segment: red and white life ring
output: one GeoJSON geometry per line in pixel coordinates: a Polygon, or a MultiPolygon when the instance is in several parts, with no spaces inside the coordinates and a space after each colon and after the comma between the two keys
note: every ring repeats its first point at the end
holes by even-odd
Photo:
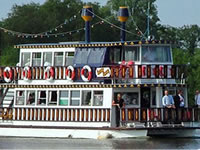
{"type": "Polygon", "coordinates": [[[69,66],[66,68],[66,72],[65,72],[67,80],[72,81],[75,79],[75,70],[73,66],[69,66]]]}
{"type": "Polygon", "coordinates": [[[55,75],[55,71],[53,67],[48,66],[45,70],[45,78],[46,80],[51,81],[53,80],[55,75]]]}
{"type": "Polygon", "coordinates": [[[23,71],[23,79],[27,81],[30,80],[32,75],[31,76],[31,71],[30,66],[29,68],[28,66],[24,68],[23,71]]]}
{"type": "Polygon", "coordinates": [[[81,77],[83,81],[87,82],[91,80],[92,78],[92,71],[90,66],[86,65],[82,68],[81,73],[81,77]],[[86,69],[88,71],[88,75],[86,78],[84,73],[85,72],[86,69]]]}
{"type": "Polygon", "coordinates": [[[4,80],[8,83],[12,81],[13,79],[13,71],[10,67],[6,67],[4,70],[4,80]]]}

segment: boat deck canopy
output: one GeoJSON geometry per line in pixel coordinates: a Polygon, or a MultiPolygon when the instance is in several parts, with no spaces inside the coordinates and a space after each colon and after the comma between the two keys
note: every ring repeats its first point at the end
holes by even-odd
{"type": "Polygon", "coordinates": [[[151,44],[173,44],[175,43],[171,41],[161,40],[159,41],[127,41],[123,42],[119,41],[115,42],[92,42],[88,43],[82,42],[68,42],[52,43],[44,43],[28,44],[23,44],[15,45],[15,48],[25,49],[36,48],[40,49],[41,48],[60,48],[77,47],[107,47],[129,45],[134,45],[151,44]]]}

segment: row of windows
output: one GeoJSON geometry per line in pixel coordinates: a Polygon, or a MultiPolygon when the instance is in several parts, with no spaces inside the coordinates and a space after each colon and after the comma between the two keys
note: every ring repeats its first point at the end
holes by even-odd
{"type": "Polygon", "coordinates": [[[134,61],[151,62],[171,62],[170,47],[168,46],[142,46],[141,49],[137,46],[126,46],[124,47],[115,47],[110,49],[110,53],[109,55],[111,64],[112,63],[117,63],[123,60],[127,62],[128,61],[134,61]],[[141,55],[140,57],[140,50],[142,51],[141,55]],[[141,56],[141,60],[140,59],[141,56]]]}
{"type": "Polygon", "coordinates": [[[103,91],[93,90],[95,91],[89,90],[81,90],[83,91],[78,90],[74,90],[50,91],[35,91],[29,90],[27,91],[17,91],[16,94],[17,95],[16,98],[15,105],[29,105],[36,106],[34,105],[50,106],[54,105],[55,106],[103,106],[103,91]]]}
{"type": "Polygon", "coordinates": [[[65,66],[71,65],[73,64],[74,52],[53,52],[55,53],[49,52],[42,52],[44,53],[38,52],[23,52],[21,55],[21,66],[52,66],[52,65],[56,66],[60,66],[67,65],[65,66]]]}

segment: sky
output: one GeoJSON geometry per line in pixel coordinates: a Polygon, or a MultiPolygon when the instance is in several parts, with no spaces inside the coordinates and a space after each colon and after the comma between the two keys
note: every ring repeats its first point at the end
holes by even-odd
{"type": "MultiPolygon", "coordinates": [[[[168,25],[176,27],[181,27],[184,25],[196,24],[200,26],[200,18],[199,14],[200,14],[199,10],[200,6],[200,0],[156,0],[156,2],[155,4],[157,5],[158,15],[161,21],[159,22],[164,25],[168,25]]],[[[20,5],[25,4],[32,2],[39,3],[41,4],[45,2],[45,0],[0,0],[0,20],[3,20],[1,19],[6,18],[8,13],[11,12],[11,9],[14,4],[20,5]]],[[[83,0],[86,2],[93,2],[95,1],[101,3],[102,5],[106,4],[107,0],[83,0]]]]}

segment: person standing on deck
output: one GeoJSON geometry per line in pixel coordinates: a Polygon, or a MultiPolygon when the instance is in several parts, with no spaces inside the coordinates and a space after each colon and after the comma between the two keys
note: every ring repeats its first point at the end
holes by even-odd
{"type": "Polygon", "coordinates": [[[162,101],[163,107],[168,108],[175,108],[173,97],[170,95],[168,95],[168,90],[165,90],[164,94],[165,92],[165,94],[162,99],[162,101]]]}
{"type": "Polygon", "coordinates": [[[196,90],[195,99],[195,103],[196,107],[200,108],[200,95],[199,90],[196,90]]]}
{"type": "Polygon", "coordinates": [[[164,109],[165,113],[167,110],[168,117],[164,119],[166,120],[164,121],[171,121],[173,116],[172,112],[173,114],[172,108],[175,108],[173,96],[172,98],[172,95],[168,95],[168,90],[165,90],[164,94],[165,94],[162,99],[163,108],[164,106],[165,110],[164,109]]]}
{"type": "Polygon", "coordinates": [[[120,123],[120,109],[125,106],[124,100],[121,98],[121,94],[117,94],[117,99],[112,102],[112,106],[115,106],[116,108],[115,107],[116,111],[116,126],[119,127],[120,123]]]}

